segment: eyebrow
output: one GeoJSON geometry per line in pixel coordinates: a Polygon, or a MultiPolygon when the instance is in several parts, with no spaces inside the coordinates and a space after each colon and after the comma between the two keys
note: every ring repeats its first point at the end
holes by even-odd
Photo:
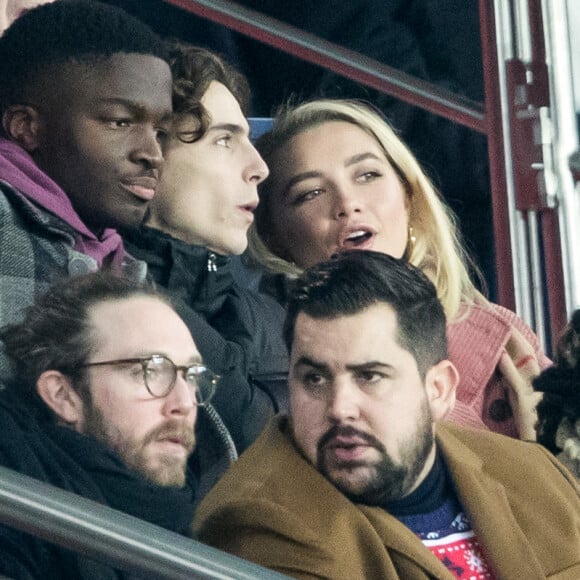
{"type": "Polygon", "coordinates": [[[243,127],[242,125],[231,123],[221,123],[212,125],[208,128],[207,133],[215,131],[222,131],[224,130],[229,131],[235,134],[249,135],[249,128],[243,127]]]}
{"type": "Polygon", "coordinates": [[[375,154],[371,152],[363,152],[365,153],[356,154],[352,156],[345,161],[344,166],[347,167],[368,159],[382,161],[380,157],[375,154]]]}
{"type": "MultiPolygon", "coordinates": [[[[284,194],[287,195],[292,187],[299,183],[308,179],[322,177],[322,172],[313,170],[314,171],[308,171],[294,175],[293,177],[289,179],[284,188],[284,194]]],[[[366,152],[362,153],[356,154],[346,159],[344,163],[344,167],[349,167],[362,161],[369,159],[380,161],[384,161],[378,156],[371,152],[366,152]]]]}
{"type": "MultiPolygon", "coordinates": [[[[99,98],[97,102],[104,105],[115,105],[124,107],[133,113],[142,117],[147,116],[150,112],[146,106],[141,103],[131,100],[115,97],[107,98],[109,97],[99,98]]],[[[166,123],[170,122],[173,117],[173,113],[169,108],[163,112],[163,114],[159,122],[166,123]]]]}
{"type": "Polygon", "coordinates": [[[204,361],[200,355],[193,355],[193,356],[189,358],[187,363],[185,363],[189,365],[198,364],[205,365],[204,361]]]}
{"type": "MultiPolygon", "coordinates": [[[[155,355],[163,356],[172,360],[174,359],[165,352],[158,350],[153,351],[142,351],[138,353],[133,357],[125,357],[128,358],[147,358],[151,357],[155,355]]],[[[196,354],[190,356],[185,364],[187,365],[200,364],[205,364],[200,354],[196,354]]]]}
{"type": "Polygon", "coordinates": [[[390,364],[379,361],[370,361],[362,364],[346,365],[346,369],[353,371],[362,371],[375,369],[380,367],[381,368],[389,370],[394,370],[394,367],[390,364]]]}
{"type": "Polygon", "coordinates": [[[308,179],[322,177],[322,173],[318,171],[309,171],[301,173],[295,175],[291,178],[288,181],[285,185],[283,192],[284,195],[288,195],[289,191],[297,184],[308,179]]]}
{"type": "MultiPolygon", "coordinates": [[[[352,364],[346,365],[346,369],[350,371],[361,371],[375,369],[379,367],[389,370],[394,370],[393,366],[387,363],[375,360],[359,364],[352,364]]],[[[307,356],[302,356],[295,362],[294,368],[301,366],[309,366],[320,371],[328,372],[330,367],[326,364],[315,360],[307,356]]]]}
{"type": "Polygon", "coordinates": [[[301,366],[309,366],[321,371],[328,371],[329,367],[325,363],[319,362],[307,356],[302,356],[295,362],[294,368],[301,366]]]}

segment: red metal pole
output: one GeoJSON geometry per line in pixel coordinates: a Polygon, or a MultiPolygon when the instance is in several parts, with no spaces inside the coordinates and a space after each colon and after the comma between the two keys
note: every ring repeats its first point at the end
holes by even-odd
{"type": "Polygon", "coordinates": [[[500,91],[494,9],[493,0],[479,0],[485,95],[485,103],[492,201],[498,302],[508,308],[515,310],[514,280],[509,218],[507,206],[507,185],[500,91]]]}
{"type": "Polygon", "coordinates": [[[548,209],[540,214],[542,233],[544,244],[545,268],[547,298],[550,323],[552,351],[554,350],[558,339],[567,321],[567,314],[565,296],[563,289],[563,274],[558,215],[556,210],[548,209]]]}

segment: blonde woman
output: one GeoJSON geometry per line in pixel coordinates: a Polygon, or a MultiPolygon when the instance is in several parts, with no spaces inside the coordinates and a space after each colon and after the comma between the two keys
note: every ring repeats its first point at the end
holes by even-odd
{"type": "Polygon", "coordinates": [[[436,286],[447,315],[450,356],[462,376],[455,408],[448,418],[455,422],[527,439],[534,439],[535,409],[538,399],[530,382],[549,361],[541,351],[537,339],[529,327],[511,311],[489,302],[478,292],[470,278],[467,265],[469,260],[461,245],[453,217],[412,154],[396,135],[380,113],[362,102],[341,100],[317,100],[284,110],[276,119],[273,129],[259,140],[257,147],[270,169],[270,177],[259,188],[260,201],[250,239],[250,253],[267,271],[292,277],[307,267],[346,249],[370,249],[406,258],[430,277],[436,286]]]}

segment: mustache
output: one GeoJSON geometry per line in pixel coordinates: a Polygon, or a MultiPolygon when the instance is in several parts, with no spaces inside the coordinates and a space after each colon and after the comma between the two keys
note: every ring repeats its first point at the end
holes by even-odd
{"type": "Polygon", "coordinates": [[[154,441],[168,439],[178,439],[190,454],[194,448],[196,439],[193,428],[189,428],[179,421],[175,420],[170,420],[149,432],[145,438],[144,445],[154,441]]]}
{"type": "Polygon", "coordinates": [[[317,446],[319,453],[330,443],[328,442],[337,437],[356,437],[364,441],[370,445],[384,452],[385,450],[384,446],[377,438],[372,435],[359,430],[351,426],[345,425],[335,425],[328,430],[320,439],[317,446]]]}

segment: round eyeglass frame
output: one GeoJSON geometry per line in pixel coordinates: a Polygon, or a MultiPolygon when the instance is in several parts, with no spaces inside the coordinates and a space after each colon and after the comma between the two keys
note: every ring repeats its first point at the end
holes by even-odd
{"type": "Polygon", "coordinates": [[[144,384],[149,394],[154,398],[163,398],[169,395],[175,385],[177,378],[177,373],[181,372],[184,379],[188,384],[192,384],[189,377],[193,369],[193,375],[196,379],[195,386],[196,386],[195,397],[197,406],[205,406],[211,399],[215,393],[220,376],[214,373],[208,367],[201,363],[194,363],[190,365],[177,365],[167,356],[158,354],[154,354],[146,357],[138,357],[94,362],[81,365],[81,368],[97,366],[114,366],[130,364],[140,364],[142,368],[142,376],[144,384]],[[159,363],[163,361],[168,362],[173,370],[173,377],[162,394],[157,394],[151,387],[148,381],[148,376],[149,366],[152,362],[159,363]],[[205,379],[205,385],[200,386],[200,377],[205,379]]]}

